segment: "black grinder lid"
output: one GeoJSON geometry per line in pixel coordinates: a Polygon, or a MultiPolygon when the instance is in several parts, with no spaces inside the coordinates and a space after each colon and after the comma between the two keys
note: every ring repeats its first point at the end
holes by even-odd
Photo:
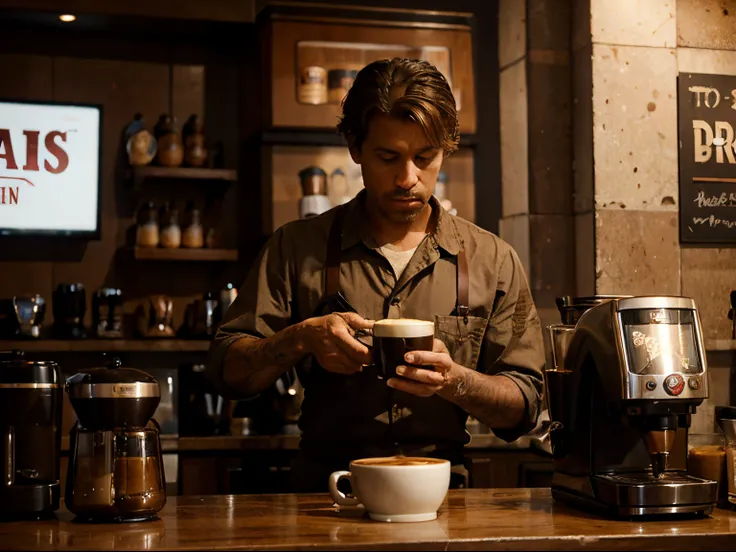
{"type": "Polygon", "coordinates": [[[101,398],[132,399],[156,397],[160,397],[160,386],[153,376],[140,370],[122,367],[121,359],[115,358],[105,366],[83,370],[66,379],[66,389],[70,399],[88,399],[101,398]]]}
{"type": "Polygon", "coordinates": [[[29,361],[24,358],[24,352],[21,350],[14,350],[10,351],[0,351],[0,387],[17,387],[20,385],[31,384],[37,387],[55,387],[60,385],[59,367],[55,362],[47,361],[29,361]]]}
{"type": "Polygon", "coordinates": [[[716,420],[736,420],[736,407],[732,406],[716,406],[714,412],[716,420]]]}

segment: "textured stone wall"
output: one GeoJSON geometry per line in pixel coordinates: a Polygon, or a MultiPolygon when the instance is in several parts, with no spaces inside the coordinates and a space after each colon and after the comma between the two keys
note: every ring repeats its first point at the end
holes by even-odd
{"type": "Polygon", "coordinates": [[[553,307],[553,296],[572,293],[681,294],[695,298],[701,310],[706,340],[710,343],[730,338],[730,323],[727,318],[729,291],[736,286],[736,248],[681,247],[678,236],[678,156],[676,84],[678,72],[736,74],[736,0],[499,0],[499,43],[501,148],[503,205],[500,232],[520,253],[541,311],[553,307]]]}
{"type": "MultiPolygon", "coordinates": [[[[680,246],[678,228],[678,186],[677,77],[680,72],[736,74],[736,0],[579,0],[574,5],[572,41],[573,60],[576,244],[576,266],[580,287],[602,294],[669,294],[690,296],[698,303],[707,347],[717,348],[730,338],[729,292],[736,287],[736,249],[680,246]]],[[[711,394],[693,418],[692,432],[713,431],[713,406],[731,402],[731,353],[709,353],[711,394]]]]}
{"type": "Polygon", "coordinates": [[[501,164],[503,201],[500,234],[515,247],[523,262],[537,306],[545,324],[558,323],[559,318],[554,301],[555,297],[575,293],[571,139],[570,14],[567,0],[499,0],[499,60],[501,164]]]}
{"type": "MultiPolygon", "coordinates": [[[[736,287],[736,249],[680,245],[678,235],[678,158],[676,85],[679,72],[736,74],[736,0],[591,0],[578,3],[580,29],[574,35],[575,64],[584,65],[590,52],[590,75],[576,65],[574,89],[583,95],[589,81],[592,122],[592,171],[576,180],[576,213],[593,212],[595,231],[595,289],[596,293],[661,294],[680,294],[694,298],[699,306],[706,340],[711,345],[730,338],[730,323],[727,317],[729,292],[736,287]],[[588,11],[590,35],[581,31],[587,23],[584,14],[588,11]]],[[[575,136],[576,141],[589,142],[588,136],[575,136]]]]}
{"type": "MultiPolygon", "coordinates": [[[[736,249],[680,245],[678,229],[678,164],[677,77],[680,72],[714,73],[736,75],[736,0],[499,0],[499,46],[501,146],[503,205],[500,234],[518,250],[530,279],[544,325],[558,322],[553,297],[565,294],[669,294],[693,297],[699,306],[707,347],[716,349],[730,346],[729,292],[736,287],[736,249]]],[[[711,396],[692,423],[695,431],[713,430],[712,405],[730,403],[732,352],[710,352],[711,396]]]]}

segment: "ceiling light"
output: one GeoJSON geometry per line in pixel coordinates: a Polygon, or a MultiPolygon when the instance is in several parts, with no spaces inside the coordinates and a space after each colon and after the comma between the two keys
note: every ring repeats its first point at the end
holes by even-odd
{"type": "Polygon", "coordinates": [[[72,22],[76,20],[76,16],[71,14],[63,14],[59,16],[59,19],[63,22],[72,22]]]}

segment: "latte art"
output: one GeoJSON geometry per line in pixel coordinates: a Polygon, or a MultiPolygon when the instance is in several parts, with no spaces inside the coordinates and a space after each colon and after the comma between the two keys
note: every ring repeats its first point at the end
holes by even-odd
{"type": "Polygon", "coordinates": [[[447,460],[433,458],[417,457],[411,457],[395,456],[393,457],[371,458],[362,459],[354,461],[353,464],[365,466],[411,466],[434,465],[445,463],[447,460]]]}

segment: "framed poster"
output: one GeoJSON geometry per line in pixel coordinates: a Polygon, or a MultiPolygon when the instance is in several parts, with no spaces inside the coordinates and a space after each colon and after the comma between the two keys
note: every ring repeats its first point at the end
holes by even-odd
{"type": "Polygon", "coordinates": [[[101,131],[102,111],[100,106],[62,103],[0,100],[0,235],[50,235],[77,236],[98,240],[100,232],[100,197],[101,131]]]}

